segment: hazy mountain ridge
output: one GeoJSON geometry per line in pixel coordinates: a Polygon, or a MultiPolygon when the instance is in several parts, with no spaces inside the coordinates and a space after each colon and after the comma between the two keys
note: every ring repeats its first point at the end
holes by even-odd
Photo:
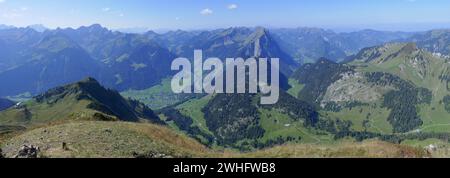
{"type": "Polygon", "coordinates": [[[16,57],[23,61],[22,64],[0,73],[0,81],[5,85],[0,90],[0,95],[8,96],[29,92],[36,94],[44,91],[55,86],[80,80],[88,76],[98,76],[100,65],[95,61],[79,46],[72,40],[63,34],[56,32],[46,32],[45,34],[41,34],[41,39],[32,46],[16,57]]]}
{"type": "Polygon", "coordinates": [[[178,56],[193,58],[193,49],[204,49],[204,56],[227,57],[280,57],[282,62],[282,71],[288,74],[293,70],[297,64],[277,46],[265,29],[233,28],[222,30],[199,32],[171,32],[161,35],[149,32],[145,34],[126,34],[109,30],[96,24],[87,27],[47,30],[41,33],[29,28],[14,28],[0,31],[0,45],[5,46],[1,51],[5,54],[0,61],[0,80],[9,87],[1,91],[0,96],[16,95],[26,92],[35,94],[65,83],[76,81],[88,76],[92,76],[98,79],[107,86],[120,90],[135,89],[145,89],[160,83],[162,79],[174,74],[170,69],[171,61],[178,56]],[[26,84],[21,84],[10,80],[12,76],[21,76],[25,76],[26,84]],[[177,43],[172,44],[179,36],[186,36],[177,43]],[[58,69],[50,66],[67,66],[58,69]],[[50,76],[58,76],[61,78],[51,78],[50,76]]]}
{"type": "Polygon", "coordinates": [[[343,60],[348,56],[356,53],[362,49],[362,48],[380,45],[391,41],[405,39],[415,34],[416,33],[379,31],[373,30],[363,30],[354,32],[338,33],[334,32],[331,30],[326,30],[318,28],[310,28],[302,27],[304,28],[288,29],[273,29],[272,32],[275,36],[279,44],[293,57],[298,61],[305,63],[313,63],[323,57],[338,62],[343,60]]]}
{"type": "Polygon", "coordinates": [[[185,57],[192,58],[194,49],[202,49],[205,57],[218,57],[222,59],[229,57],[277,57],[281,59],[281,70],[284,75],[289,75],[299,66],[298,62],[315,61],[321,57],[339,61],[362,48],[394,40],[398,40],[408,37],[413,33],[391,32],[384,32],[369,30],[347,33],[337,33],[327,30],[312,28],[282,29],[272,29],[239,27],[206,31],[172,31],[162,34],[155,33],[151,31],[143,34],[137,34],[123,33],[110,30],[98,24],[85,26],[75,29],[70,28],[49,30],[39,32],[30,27],[26,28],[8,28],[0,30],[0,52],[5,55],[0,56],[0,78],[5,78],[2,83],[8,84],[8,78],[28,71],[30,67],[34,69],[32,80],[27,83],[34,83],[27,86],[12,84],[7,92],[0,92],[0,96],[15,95],[27,92],[36,94],[52,87],[81,79],[87,76],[92,76],[98,79],[107,86],[121,91],[129,89],[141,90],[154,86],[160,83],[162,79],[171,75],[170,66],[171,61],[177,57],[185,57]],[[53,69],[46,69],[46,65],[56,65],[57,62],[62,63],[62,59],[56,60],[58,58],[66,58],[69,62],[64,72],[53,69]],[[37,78],[42,72],[52,76],[68,76],[64,79],[52,79],[53,83],[37,78]],[[64,54],[48,54],[60,52],[67,48],[64,54]],[[31,62],[40,63],[29,66],[31,62]],[[78,59],[81,64],[76,64],[78,59]],[[70,72],[71,77],[66,75],[70,72]],[[34,59],[44,59],[39,61],[34,59]]]}
{"type": "Polygon", "coordinates": [[[450,40],[450,30],[444,29],[440,29],[442,30],[431,30],[423,33],[419,33],[411,37],[404,40],[405,41],[415,42],[420,47],[445,58],[449,58],[450,54],[450,48],[449,44],[450,40]]]}
{"type": "Polygon", "coordinates": [[[7,99],[1,98],[0,99],[0,111],[2,111],[15,105],[16,104],[12,101],[7,99]]]}

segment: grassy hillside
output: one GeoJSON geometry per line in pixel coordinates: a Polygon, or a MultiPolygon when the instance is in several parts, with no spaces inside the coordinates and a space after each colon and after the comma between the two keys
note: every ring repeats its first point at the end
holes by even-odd
{"type": "Polygon", "coordinates": [[[346,142],[335,144],[325,144],[321,145],[313,144],[293,144],[285,145],[254,152],[241,155],[240,156],[244,157],[267,158],[265,157],[280,158],[415,158],[430,157],[423,149],[400,145],[393,144],[377,141],[367,141],[362,143],[346,142]]]}
{"type": "Polygon", "coordinates": [[[308,128],[304,126],[304,122],[300,120],[295,119],[279,110],[275,109],[260,109],[260,123],[261,127],[266,131],[263,137],[258,140],[264,144],[271,140],[276,140],[282,138],[294,143],[328,143],[333,141],[332,136],[325,132],[321,132],[312,128],[308,128]]]}
{"type": "Polygon", "coordinates": [[[294,97],[298,97],[298,95],[300,92],[304,87],[304,85],[293,79],[289,79],[289,85],[292,87],[286,92],[289,94],[293,96],[294,97]]]}
{"type": "Polygon", "coordinates": [[[144,124],[117,122],[108,122],[87,121],[83,122],[76,122],[36,129],[25,133],[15,137],[3,144],[2,151],[8,157],[12,157],[23,144],[38,146],[41,148],[41,157],[106,157],[110,158],[119,157],[126,157],[149,156],[158,154],[162,154],[172,157],[197,157],[207,153],[205,147],[194,140],[185,136],[175,133],[169,129],[164,127],[150,124],[144,124]],[[67,148],[63,149],[62,144],[67,143],[67,148]]]}
{"type": "Polygon", "coordinates": [[[351,121],[352,123],[351,129],[358,131],[366,131],[385,134],[389,134],[393,133],[393,129],[387,120],[390,110],[386,108],[382,108],[368,105],[370,106],[358,106],[351,108],[346,108],[338,112],[326,111],[322,111],[322,114],[329,118],[334,120],[339,119],[346,121],[351,121]]]}
{"type": "Polygon", "coordinates": [[[424,121],[420,131],[429,132],[449,132],[450,128],[450,112],[445,109],[444,97],[449,96],[450,92],[448,76],[450,76],[450,65],[447,59],[441,58],[421,49],[417,48],[414,43],[397,43],[395,44],[388,44],[383,46],[371,48],[361,52],[360,55],[349,65],[357,66],[357,71],[368,72],[372,72],[379,71],[393,74],[407,81],[412,82],[415,86],[425,88],[432,92],[432,99],[430,103],[418,105],[419,116],[424,121]]]}
{"type": "Polygon", "coordinates": [[[198,126],[201,130],[209,134],[213,134],[212,133],[209,129],[206,124],[206,121],[203,113],[202,110],[208,103],[213,96],[209,95],[199,99],[192,99],[188,101],[177,106],[176,109],[178,110],[184,115],[193,119],[193,125],[194,125],[198,126]]]}
{"type": "Polygon", "coordinates": [[[118,120],[131,121],[148,121],[160,123],[159,118],[155,115],[151,109],[136,101],[124,99],[120,94],[115,91],[103,88],[96,80],[89,78],[82,81],[52,89],[40,95],[39,95],[17,107],[9,109],[0,113],[0,125],[17,125],[21,126],[38,125],[44,125],[47,123],[62,120],[101,120],[114,121],[118,120]]]}
{"type": "Polygon", "coordinates": [[[333,157],[366,157],[370,158],[381,157],[430,157],[419,147],[413,147],[405,145],[396,145],[378,141],[369,141],[358,143],[351,141],[346,141],[337,143],[288,144],[253,152],[249,152],[243,153],[232,150],[223,150],[221,151],[209,149],[192,139],[181,134],[177,134],[171,129],[158,125],[138,123],[116,122],[82,121],[50,126],[31,130],[7,140],[6,142],[0,143],[0,147],[6,157],[13,157],[23,144],[38,146],[41,148],[40,157],[59,158],[122,158],[145,157],[198,157],[231,158],[298,158],[305,157],[310,158],[333,157]],[[66,148],[62,147],[65,142],[66,148]]]}

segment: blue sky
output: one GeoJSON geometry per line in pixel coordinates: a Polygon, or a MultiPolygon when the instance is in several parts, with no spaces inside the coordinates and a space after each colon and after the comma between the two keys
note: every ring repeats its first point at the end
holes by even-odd
{"type": "Polygon", "coordinates": [[[5,24],[19,26],[26,26],[32,24],[43,24],[51,28],[60,27],[75,27],[97,23],[112,28],[146,27],[152,29],[205,29],[240,26],[291,27],[307,26],[346,30],[367,28],[387,30],[401,30],[405,31],[424,30],[432,28],[450,28],[450,1],[446,0],[0,0],[0,24],[5,24]]]}

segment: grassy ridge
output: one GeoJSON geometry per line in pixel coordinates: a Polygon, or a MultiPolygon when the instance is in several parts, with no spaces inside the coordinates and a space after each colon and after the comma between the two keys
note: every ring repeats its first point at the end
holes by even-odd
{"type": "Polygon", "coordinates": [[[292,144],[280,146],[250,153],[243,154],[239,156],[245,157],[266,158],[266,157],[277,158],[415,158],[430,157],[423,149],[420,149],[402,145],[398,145],[377,141],[368,141],[361,143],[347,142],[336,144],[292,144]]]}
{"type": "Polygon", "coordinates": [[[170,129],[160,126],[149,124],[143,124],[119,122],[106,122],[89,121],[85,122],[76,122],[36,129],[30,131],[18,136],[3,144],[2,150],[7,157],[12,157],[23,144],[30,144],[41,147],[43,157],[106,157],[110,158],[117,157],[135,157],[136,155],[163,154],[173,157],[185,157],[200,156],[196,153],[201,153],[207,150],[205,147],[194,140],[185,136],[172,132],[170,129]],[[67,149],[63,149],[61,145],[63,142],[67,144],[67,149]]]}
{"type": "Polygon", "coordinates": [[[61,119],[65,119],[82,120],[90,118],[96,111],[89,109],[87,109],[90,102],[86,100],[77,101],[73,96],[68,96],[59,102],[59,104],[55,105],[43,103],[38,103],[32,100],[25,103],[26,108],[18,109],[12,108],[0,113],[0,125],[33,125],[46,124],[46,123],[61,119]]]}
{"type": "Polygon", "coordinates": [[[368,54],[376,53],[376,50],[382,51],[377,54],[382,54],[372,59],[360,55],[360,59],[370,59],[370,61],[362,61],[358,59],[349,64],[357,67],[356,70],[362,72],[386,72],[398,76],[404,80],[412,82],[416,86],[426,88],[432,92],[432,100],[430,104],[421,104],[417,106],[419,116],[423,120],[423,124],[420,129],[422,132],[450,132],[450,113],[446,111],[442,102],[441,102],[445,96],[450,95],[450,91],[448,89],[448,81],[442,78],[450,75],[450,65],[447,60],[434,56],[430,53],[419,49],[413,44],[395,43],[397,44],[388,44],[382,47],[375,47],[364,52],[368,54]]]}

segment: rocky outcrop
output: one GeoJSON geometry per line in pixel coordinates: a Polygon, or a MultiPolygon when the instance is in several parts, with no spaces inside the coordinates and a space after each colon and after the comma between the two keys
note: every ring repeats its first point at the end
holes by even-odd
{"type": "Polygon", "coordinates": [[[18,152],[18,154],[13,157],[16,158],[38,158],[40,150],[40,148],[32,145],[28,146],[27,145],[23,145],[18,152]]]}
{"type": "Polygon", "coordinates": [[[143,154],[135,152],[133,154],[134,159],[135,158],[172,158],[174,157],[166,154],[161,153],[157,153],[151,152],[143,154]]]}

